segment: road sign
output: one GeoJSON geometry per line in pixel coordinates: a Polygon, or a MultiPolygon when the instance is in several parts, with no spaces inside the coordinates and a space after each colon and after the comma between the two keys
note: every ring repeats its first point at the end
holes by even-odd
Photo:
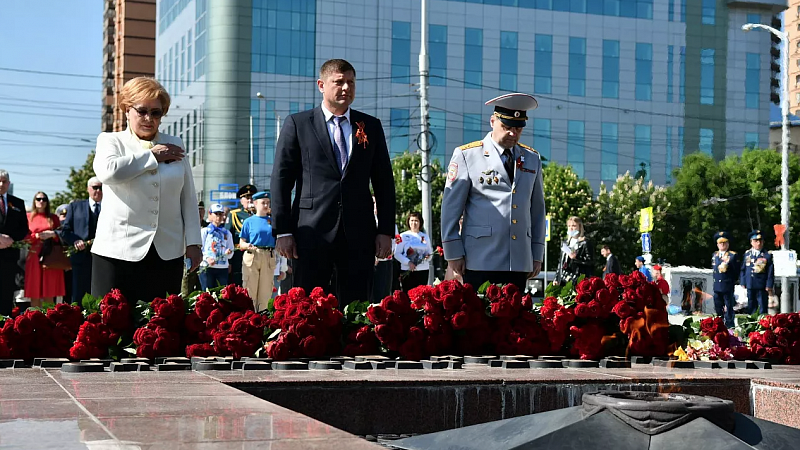
{"type": "Polygon", "coordinates": [[[215,203],[219,203],[225,206],[236,206],[238,203],[238,199],[236,195],[239,188],[239,184],[219,184],[217,190],[210,190],[210,200],[215,203]]]}
{"type": "Polygon", "coordinates": [[[777,250],[772,252],[774,264],[774,275],[777,277],[793,277],[797,276],[797,258],[796,251],[792,250],[777,250]]]}
{"type": "Polygon", "coordinates": [[[649,232],[653,230],[653,209],[654,208],[650,207],[640,209],[640,227],[639,232],[644,233],[649,232]]]}
{"type": "Polygon", "coordinates": [[[550,240],[550,223],[551,219],[550,215],[546,215],[546,230],[545,241],[549,242],[550,240]]]}
{"type": "Polygon", "coordinates": [[[651,237],[650,233],[641,233],[642,252],[645,253],[650,253],[651,251],[651,237]]]}

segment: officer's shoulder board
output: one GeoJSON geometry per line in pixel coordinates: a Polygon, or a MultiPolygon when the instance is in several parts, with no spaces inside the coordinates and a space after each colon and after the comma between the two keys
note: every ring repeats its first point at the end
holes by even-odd
{"type": "Polygon", "coordinates": [[[730,254],[734,255],[737,253],[734,251],[729,251],[730,254]]]}
{"type": "Polygon", "coordinates": [[[474,141],[470,143],[466,144],[463,145],[458,148],[462,150],[462,151],[467,150],[473,148],[482,147],[483,143],[484,142],[480,140],[478,141],[474,141]]]}
{"type": "Polygon", "coordinates": [[[519,146],[525,149],[533,152],[539,155],[539,152],[531,147],[521,143],[518,143],[519,146]]]}

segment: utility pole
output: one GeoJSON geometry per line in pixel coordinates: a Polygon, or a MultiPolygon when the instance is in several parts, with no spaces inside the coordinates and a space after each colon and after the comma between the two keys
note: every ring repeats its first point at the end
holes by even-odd
{"type": "MultiPolygon", "coordinates": [[[[427,11],[427,0],[421,0],[421,42],[419,60],[420,82],[420,119],[421,131],[418,140],[418,146],[422,153],[421,183],[422,201],[422,215],[430,239],[434,239],[430,235],[433,228],[432,219],[431,196],[430,150],[428,141],[429,131],[428,119],[429,114],[428,93],[429,61],[427,49],[428,22],[427,11]]],[[[434,280],[433,264],[429,264],[428,285],[432,284],[434,280]]]]}

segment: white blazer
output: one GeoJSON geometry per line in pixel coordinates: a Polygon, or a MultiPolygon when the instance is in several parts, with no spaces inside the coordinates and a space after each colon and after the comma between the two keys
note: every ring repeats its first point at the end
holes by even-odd
{"type": "MultiPolygon", "coordinates": [[[[102,256],[127,261],[142,261],[153,244],[162,260],[182,258],[188,245],[201,245],[201,237],[196,194],[192,173],[188,158],[168,164],[158,162],[150,150],[144,149],[141,143],[130,130],[119,132],[102,133],[97,137],[96,153],[93,166],[96,175],[103,184],[104,196],[98,221],[95,239],[92,246],[92,253],[102,256]]],[[[159,133],[155,143],[172,144],[185,148],[179,138],[159,133]]]]}

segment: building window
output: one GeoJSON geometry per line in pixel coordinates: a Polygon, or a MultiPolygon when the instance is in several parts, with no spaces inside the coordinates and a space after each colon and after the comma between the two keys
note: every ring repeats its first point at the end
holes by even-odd
{"type": "Polygon", "coordinates": [[[714,133],[713,129],[701,128],[699,134],[699,150],[704,153],[711,155],[713,154],[713,149],[714,133]]]}
{"type": "Polygon", "coordinates": [[[430,60],[429,74],[430,86],[446,86],[447,73],[446,69],[447,65],[447,27],[442,25],[429,25],[429,62],[430,60]]]}
{"type": "Polygon", "coordinates": [[[755,149],[759,148],[759,133],[745,133],[745,149],[755,149]]]}
{"type": "Polygon", "coordinates": [[[500,74],[500,89],[510,91],[515,91],[517,87],[518,55],[518,34],[514,32],[501,31],[500,42],[500,66],[502,70],[500,74]]]}
{"type": "Polygon", "coordinates": [[[746,108],[753,109],[758,109],[760,105],[760,74],[761,70],[760,61],[760,54],[756,53],[747,53],[746,58],[745,96],[746,108]]]}
{"type": "Polygon", "coordinates": [[[205,60],[207,49],[207,34],[206,30],[207,14],[206,15],[207,0],[197,0],[196,5],[195,30],[194,51],[194,79],[197,80],[206,73],[205,60]]]}
{"type": "Polygon", "coordinates": [[[584,172],[585,132],[585,126],[583,121],[573,121],[568,121],[567,146],[567,163],[572,166],[576,174],[580,177],[584,177],[584,172]]]}
{"type": "Polygon", "coordinates": [[[714,85],[715,67],[714,63],[715,49],[702,49],[701,54],[700,92],[700,104],[713,105],[714,103],[714,85]]]}
{"type": "Polygon", "coordinates": [[[548,160],[551,158],[551,123],[550,119],[537,119],[539,118],[533,120],[533,140],[534,148],[539,152],[541,156],[548,160]]]}
{"type": "Polygon", "coordinates": [[[674,46],[670,45],[668,47],[667,70],[667,102],[673,102],[674,88],[674,75],[673,71],[674,59],[674,46]]]}
{"type": "Polygon", "coordinates": [[[604,14],[610,16],[620,16],[620,0],[606,0],[604,3],[604,14]]]}
{"type": "Polygon", "coordinates": [[[684,23],[686,22],[686,20],[687,0],[680,0],[681,2],[681,13],[680,11],[681,22],[684,23]]]}
{"type": "Polygon", "coordinates": [[[568,91],[569,95],[578,96],[585,96],[586,64],[586,38],[570,37],[569,42],[569,84],[568,91]]]}
{"type": "Polygon", "coordinates": [[[431,148],[431,153],[433,158],[439,158],[439,162],[445,162],[445,156],[447,151],[446,138],[446,113],[443,111],[429,111],[429,117],[430,131],[434,138],[434,143],[429,142],[428,145],[434,145],[431,148]]]}
{"type": "Polygon", "coordinates": [[[652,44],[646,43],[636,43],[636,77],[635,96],[636,100],[641,100],[648,101],[652,100],[652,44]]]}
{"type": "Polygon", "coordinates": [[[679,126],[678,131],[679,159],[679,164],[682,165],[682,163],[684,152],[685,147],[684,136],[684,127],[680,127],[679,126]]]}
{"type": "Polygon", "coordinates": [[[601,180],[606,181],[615,181],[617,177],[618,173],[618,124],[614,123],[609,123],[603,122],[601,125],[601,136],[602,140],[601,147],[602,152],[601,157],[601,180]]]}
{"type": "Polygon", "coordinates": [[[702,0],[702,12],[701,16],[702,20],[702,24],[711,25],[715,25],[716,5],[717,0],[702,0]]]}
{"type": "Polygon", "coordinates": [[[674,21],[675,11],[675,1],[677,0],[667,0],[669,1],[668,10],[668,19],[670,22],[674,21]]]}
{"type": "Polygon", "coordinates": [[[604,40],[603,43],[602,91],[603,98],[619,98],[619,70],[620,66],[619,55],[619,41],[613,40],[604,40]]]}
{"type": "Polygon", "coordinates": [[[390,152],[393,154],[399,154],[407,151],[408,150],[410,122],[409,111],[408,109],[400,109],[390,108],[390,152]]]}
{"type": "Polygon", "coordinates": [[[552,36],[537,34],[535,38],[534,77],[534,93],[547,94],[552,93],[552,36]]]}
{"type": "Polygon", "coordinates": [[[666,130],[666,148],[665,171],[665,182],[669,184],[672,180],[672,163],[673,143],[672,139],[673,127],[667,125],[666,130]]]}
{"type": "Polygon", "coordinates": [[[163,0],[158,4],[159,12],[159,34],[163,33],[186,7],[191,2],[184,0],[163,0]]]}
{"type": "Polygon", "coordinates": [[[653,11],[653,0],[636,0],[636,17],[640,19],[646,19],[651,20],[653,11]]]}
{"type": "Polygon", "coordinates": [[[313,77],[316,73],[315,61],[316,5],[315,0],[298,0],[293,4],[289,2],[253,2],[252,57],[251,64],[253,72],[313,77]]]}
{"type": "Polygon", "coordinates": [[[409,22],[402,22],[392,21],[392,57],[391,70],[392,82],[406,84],[410,83],[410,65],[411,51],[410,47],[411,43],[411,26],[409,22]]]}
{"type": "MultiPolygon", "coordinates": [[[[643,167],[642,164],[646,167],[651,167],[651,126],[647,125],[635,125],[634,130],[634,135],[635,139],[634,146],[634,161],[635,163],[634,172],[639,170],[643,167]]],[[[646,179],[650,179],[650,172],[649,170],[646,179]]]]}
{"type": "Polygon", "coordinates": [[[483,30],[474,28],[465,28],[465,56],[464,60],[465,74],[464,72],[465,87],[478,89],[482,87],[483,39],[483,30]]]}
{"type": "Polygon", "coordinates": [[[679,84],[680,82],[679,91],[679,101],[684,104],[685,101],[685,88],[686,68],[685,64],[686,60],[685,55],[685,47],[682,46],[680,50],[680,55],[679,84]]]}
{"type": "Polygon", "coordinates": [[[747,16],[747,23],[754,23],[756,24],[761,23],[761,18],[760,14],[754,13],[748,13],[747,16]]]}
{"type": "Polygon", "coordinates": [[[481,114],[464,114],[463,123],[463,142],[466,143],[483,140],[485,134],[482,130],[483,121],[481,114]]]}

